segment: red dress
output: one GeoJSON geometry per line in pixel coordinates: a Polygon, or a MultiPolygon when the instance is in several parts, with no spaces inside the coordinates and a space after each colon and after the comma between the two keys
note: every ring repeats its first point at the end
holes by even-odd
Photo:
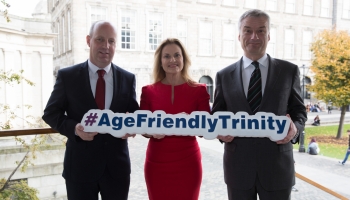
{"type": "MultiPolygon", "coordinates": [[[[151,200],[198,200],[202,176],[201,153],[195,136],[167,136],[162,139],[158,139],[150,138],[146,154],[145,167],[144,169],[149,198],[151,200]]],[[[171,86],[158,82],[157,83],[143,87],[142,90],[140,108],[142,110],[149,110],[153,112],[156,110],[162,110],[169,114],[176,114],[184,112],[189,114],[194,111],[205,111],[210,112],[209,100],[210,98],[205,86],[200,84],[193,87],[185,83],[174,87],[174,100],[172,105],[171,100],[171,86]]]]}

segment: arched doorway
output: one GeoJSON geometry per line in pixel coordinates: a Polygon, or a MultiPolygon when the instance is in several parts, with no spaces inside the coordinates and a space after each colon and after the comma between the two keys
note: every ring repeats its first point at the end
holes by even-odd
{"type": "Polygon", "coordinates": [[[206,84],[207,88],[207,92],[209,93],[210,97],[210,102],[213,103],[213,81],[211,77],[209,76],[203,76],[199,79],[199,83],[201,83],[206,84]]]}

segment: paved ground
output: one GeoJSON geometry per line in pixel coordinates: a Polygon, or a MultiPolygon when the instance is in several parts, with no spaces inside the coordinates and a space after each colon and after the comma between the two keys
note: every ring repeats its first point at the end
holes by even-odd
{"type": "MultiPolygon", "coordinates": [[[[294,156],[296,163],[296,171],[306,177],[350,199],[350,162],[344,166],[339,164],[338,160],[318,155],[312,156],[305,153],[300,153],[294,150],[294,156]]],[[[201,149],[202,154],[203,178],[200,195],[200,200],[227,200],[226,187],[223,177],[222,157],[223,151],[223,147],[219,142],[212,140],[198,139],[201,149]]],[[[129,197],[130,200],[148,200],[147,191],[144,179],[143,168],[146,148],[148,140],[139,136],[129,140],[129,144],[132,167],[131,183],[129,197]]],[[[298,191],[292,193],[292,200],[326,200],[339,199],[297,178],[295,187],[298,191]]],[[[317,113],[309,113],[309,119],[307,124],[311,124],[315,115],[319,113],[321,120],[321,125],[338,123],[340,116],[340,111],[333,111],[331,115],[325,112],[317,113]]],[[[350,113],[346,112],[346,121],[350,121],[350,113]]]]}

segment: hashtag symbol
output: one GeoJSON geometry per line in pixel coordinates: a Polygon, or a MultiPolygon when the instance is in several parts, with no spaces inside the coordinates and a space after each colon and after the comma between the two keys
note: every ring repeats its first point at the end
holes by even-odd
{"type": "Polygon", "coordinates": [[[85,121],[85,126],[89,126],[89,123],[91,127],[93,124],[94,122],[95,124],[97,117],[98,119],[97,113],[90,113],[90,115],[86,117],[88,119],[86,120],[85,121]]]}

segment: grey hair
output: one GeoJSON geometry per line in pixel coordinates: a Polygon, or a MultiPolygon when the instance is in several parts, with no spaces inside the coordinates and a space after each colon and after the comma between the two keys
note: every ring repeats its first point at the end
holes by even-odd
{"type": "Polygon", "coordinates": [[[269,32],[270,26],[270,19],[269,15],[265,12],[261,10],[257,9],[253,9],[249,10],[242,14],[240,18],[239,19],[238,26],[239,30],[241,29],[242,21],[247,18],[250,17],[262,17],[266,18],[268,25],[267,29],[269,32]]]}
{"type": "Polygon", "coordinates": [[[110,21],[102,20],[97,20],[99,21],[95,21],[94,24],[93,22],[90,28],[89,35],[91,38],[96,28],[97,27],[99,26],[97,25],[103,24],[107,24],[111,25],[114,29],[117,34],[117,30],[114,25],[109,22],[110,21]]]}

